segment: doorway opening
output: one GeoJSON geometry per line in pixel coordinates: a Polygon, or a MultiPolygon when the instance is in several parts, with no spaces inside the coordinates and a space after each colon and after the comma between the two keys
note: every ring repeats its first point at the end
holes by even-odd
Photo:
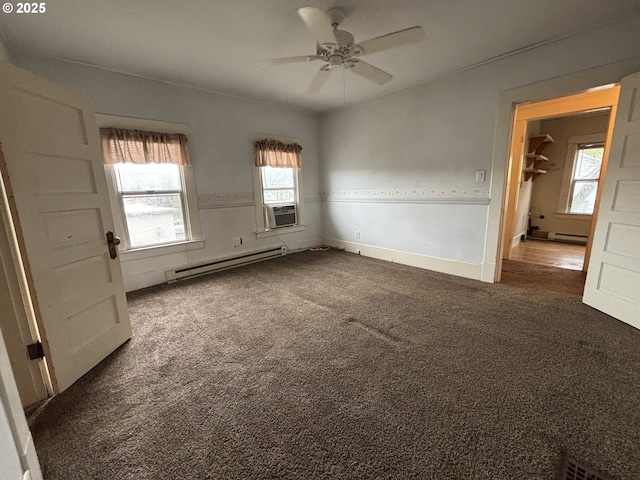
{"type": "Polygon", "coordinates": [[[610,108],[527,122],[527,132],[524,176],[528,180],[521,183],[516,214],[516,224],[510,256],[512,260],[580,271],[584,269],[584,259],[592,222],[610,118],[610,108]]]}
{"type": "Polygon", "coordinates": [[[505,273],[511,280],[514,275],[523,275],[532,281],[532,275],[547,276],[559,268],[571,270],[576,274],[563,274],[558,283],[573,283],[572,293],[581,294],[588,266],[594,228],[596,223],[600,189],[604,178],[620,87],[616,85],[549,100],[517,105],[512,125],[503,220],[498,261],[498,282],[505,273]]]}

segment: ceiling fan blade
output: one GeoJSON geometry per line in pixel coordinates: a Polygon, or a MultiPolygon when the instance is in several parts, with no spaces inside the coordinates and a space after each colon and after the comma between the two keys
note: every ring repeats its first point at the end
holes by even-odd
{"type": "Polygon", "coordinates": [[[314,55],[307,55],[305,56],[300,56],[288,57],[272,59],[257,61],[252,62],[252,64],[261,65],[280,65],[294,63],[300,63],[317,60],[321,59],[321,57],[314,55]]]}
{"type": "Polygon", "coordinates": [[[420,42],[425,36],[425,32],[423,28],[419,26],[415,26],[402,30],[378,37],[358,43],[363,51],[362,55],[383,51],[398,47],[412,44],[420,42]]]}
{"type": "Polygon", "coordinates": [[[352,72],[357,74],[371,81],[380,85],[384,84],[390,81],[393,77],[392,75],[384,71],[379,69],[368,63],[359,59],[351,69],[352,72]]]}
{"type": "Polygon", "coordinates": [[[314,7],[304,7],[297,10],[298,14],[309,29],[318,44],[336,44],[338,43],[332,28],[331,20],[327,17],[323,11],[314,7]]]}
{"type": "Polygon", "coordinates": [[[328,78],[332,70],[323,68],[316,73],[311,82],[305,93],[309,94],[313,94],[318,93],[328,78]]]}

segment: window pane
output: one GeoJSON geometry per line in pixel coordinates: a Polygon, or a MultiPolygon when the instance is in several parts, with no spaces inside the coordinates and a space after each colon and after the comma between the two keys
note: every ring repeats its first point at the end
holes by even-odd
{"type": "Polygon", "coordinates": [[[295,203],[295,194],[293,189],[275,189],[271,190],[263,190],[264,200],[264,204],[281,203],[295,203]]]}
{"type": "Polygon", "coordinates": [[[570,213],[589,214],[593,213],[597,189],[598,182],[594,180],[592,181],[578,181],[575,182],[571,201],[570,213]]]}
{"type": "Polygon", "coordinates": [[[576,164],[574,175],[574,179],[597,179],[599,178],[604,148],[602,147],[591,147],[587,148],[580,148],[577,153],[576,164]]]}
{"type": "Polygon", "coordinates": [[[131,247],[138,247],[185,240],[185,230],[182,204],[180,194],[165,194],[163,195],[148,195],[124,196],[123,200],[126,219],[131,247]]]}
{"type": "Polygon", "coordinates": [[[122,164],[115,164],[116,174],[118,181],[118,187],[120,191],[141,191],[174,190],[182,190],[182,185],[180,171],[180,166],[173,164],[139,164],[126,163],[122,164]]]}
{"type": "Polygon", "coordinates": [[[262,167],[262,174],[263,188],[266,189],[272,188],[281,189],[291,189],[295,188],[294,181],[294,172],[293,168],[284,168],[262,167]]]}

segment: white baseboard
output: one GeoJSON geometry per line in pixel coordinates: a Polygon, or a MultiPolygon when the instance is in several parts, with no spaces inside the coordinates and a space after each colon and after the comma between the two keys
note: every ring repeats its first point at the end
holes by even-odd
{"type": "Polygon", "coordinates": [[[490,263],[485,263],[482,267],[482,272],[480,280],[487,283],[495,283],[496,265],[495,261],[490,263]]]}
{"type": "Polygon", "coordinates": [[[588,235],[579,235],[567,234],[561,233],[549,232],[548,236],[548,240],[561,241],[559,242],[575,243],[587,245],[588,241],[588,235]]]}
{"type": "Polygon", "coordinates": [[[518,246],[520,243],[521,236],[525,234],[525,232],[521,232],[513,237],[511,243],[511,249],[512,249],[518,246]]]}
{"type": "Polygon", "coordinates": [[[482,264],[473,264],[434,257],[373,246],[331,238],[324,238],[324,244],[336,248],[342,248],[346,251],[352,253],[357,253],[365,256],[392,262],[467,278],[478,280],[482,279],[482,264]]]}

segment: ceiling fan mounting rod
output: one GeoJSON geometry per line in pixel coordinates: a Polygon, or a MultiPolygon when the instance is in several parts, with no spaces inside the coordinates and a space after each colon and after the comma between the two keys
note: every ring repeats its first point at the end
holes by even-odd
{"type": "Polygon", "coordinates": [[[336,6],[338,7],[333,7],[327,10],[326,14],[330,21],[334,29],[344,20],[345,16],[345,11],[342,7],[336,6]]]}

